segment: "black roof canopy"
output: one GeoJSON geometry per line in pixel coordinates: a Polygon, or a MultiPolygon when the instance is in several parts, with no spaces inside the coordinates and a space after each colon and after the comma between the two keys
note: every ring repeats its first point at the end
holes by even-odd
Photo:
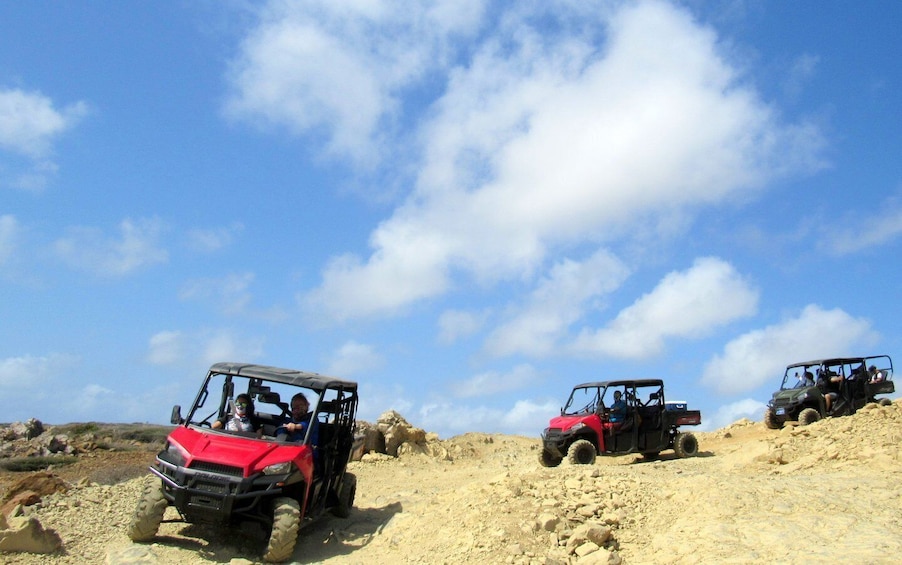
{"type": "Polygon", "coordinates": [[[663,386],[663,381],[660,379],[628,379],[624,380],[592,382],[577,385],[573,388],[605,387],[618,386],[634,386],[638,387],[653,386],[663,386]]]}
{"type": "Polygon", "coordinates": [[[317,373],[260,365],[231,362],[215,363],[210,369],[210,373],[216,373],[253,378],[258,378],[270,381],[308,388],[313,390],[320,391],[327,389],[340,389],[356,391],[357,386],[356,382],[323,375],[317,373]]]}

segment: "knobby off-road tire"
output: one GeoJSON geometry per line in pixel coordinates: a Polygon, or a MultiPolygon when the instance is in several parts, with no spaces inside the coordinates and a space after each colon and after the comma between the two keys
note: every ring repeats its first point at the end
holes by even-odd
{"type": "Polygon", "coordinates": [[[597,452],[595,447],[589,440],[581,439],[572,443],[568,450],[568,461],[574,465],[591,465],[595,463],[597,452]]]}
{"type": "Polygon", "coordinates": [[[779,421],[776,416],[772,408],[766,408],[764,415],[764,422],[767,428],[772,429],[779,429],[783,427],[783,422],[779,421]]]}
{"type": "Polygon", "coordinates": [[[145,480],[143,490],[127,530],[127,534],[132,541],[139,542],[151,541],[155,536],[158,530],[168,503],[164,497],[161,480],[155,478],[145,480]]]}
{"type": "Polygon", "coordinates": [[[544,467],[557,467],[562,462],[562,458],[553,456],[548,450],[543,449],[539,456],[539,460],[540,464],[544,467]]]}
{"type": "Polygon", "coordinates": [[[798,421],[799,425],[804,426],[811,424],[820,420],[821,418],[820,413],[816,409],[812,408],[804,408],[799,414],[798,421]]]}
{"type": "Polygon", "coordinates": [[[338,494],[338,504],[331,510],[334,515],[340,518],[346,518],[350,516],[351,511],[356,493],[356,476],[346,472],[343,479],[341,488],[338,494]]]}
{"type": "Polygon", "coordinates": [[[681,458],[692,457],[698,454],[698,441],[692,432],[684,432],[682,433],[678,433],[674,441],[674,450],[677,456],[681,458]]]}
{"type": "Polygon", "coordinates": [[[888,398],[884,397],[877,400],[878,405],[883,406],[888,406],[892,404],[892,401],[888,398]]]}
{"type": "Polygon", "coordinates": [[[297,539],[300,521],[300,506],[296,500],[286,497],[279,497],[273,501],[273,522],[269,540],[263,558],[266,562],[281,562],[287,560],[293,552],[297,539]]]}

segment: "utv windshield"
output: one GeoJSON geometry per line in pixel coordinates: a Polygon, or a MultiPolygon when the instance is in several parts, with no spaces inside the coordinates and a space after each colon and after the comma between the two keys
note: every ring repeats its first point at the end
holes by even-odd
{"type": "Polygon", "coordinates": [[[578,387],[573,390],[567,403],[562,411],[562,415],[571,415],[590,414],[597,410],[600,401],[602,390],[598,387],[578,387]]]}
{"type": "Polygon", "coordinates": [[[251,399],[250,416],[257,420],[272,422],[288,421],[290,417],[290,404],[293,396],[300,393],[305,396],[310,406],[310,411],[314,411],[321,400],[319,393],[311,389],[255,378],[217,373],[212,373],[204,382],[187,416],[187,423],[200,426],[211,426],[216,421],[234,413],[234,405],[239,395],[245,394],[251,399]]]}

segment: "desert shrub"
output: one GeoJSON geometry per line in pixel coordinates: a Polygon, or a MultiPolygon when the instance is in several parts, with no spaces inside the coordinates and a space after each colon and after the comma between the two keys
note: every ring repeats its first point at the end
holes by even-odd
{"type": "Polygon", "coordinates": [[[46,469],[51,466],[69,465],[76,462],[78,458],[74,456],[37,456],[35,457],[16,457],[5,459],[0,459],[0,469],[12,472],[32,472],[46,469]]]}
{"type": "Polygon", "coordinates": [[[95,434],[100,430],[100,426],[94,422],[89,422],[87,423],[76,423],[61,427],[62,433],[70,434],[75,436],[89,434],[95,434]]]}
{"type": "Polygon", "coordinates": [[[164,442],[171,430],[171,426],[159,426],[147,425],[145,426],[139,426],[123,429],[119,429],[114,436],[119,439],[143,443],[149,443],[158,444],[164,442]]]}

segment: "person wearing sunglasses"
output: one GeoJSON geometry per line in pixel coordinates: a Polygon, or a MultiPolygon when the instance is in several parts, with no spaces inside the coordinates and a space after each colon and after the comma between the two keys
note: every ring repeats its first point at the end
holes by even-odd
{"type": "Polygon", "coordinates": [[[240,432],[256,432],[258,437],[262,437],[262,428],[258,428],[254,416],[254,408],[253,403],[249,395],[242,393],[237,396],[234,402],[234,414],[228,414],[222,418],[213,422],[212,428],[217,429],[223,428],[227,431],[240,432]]]}

